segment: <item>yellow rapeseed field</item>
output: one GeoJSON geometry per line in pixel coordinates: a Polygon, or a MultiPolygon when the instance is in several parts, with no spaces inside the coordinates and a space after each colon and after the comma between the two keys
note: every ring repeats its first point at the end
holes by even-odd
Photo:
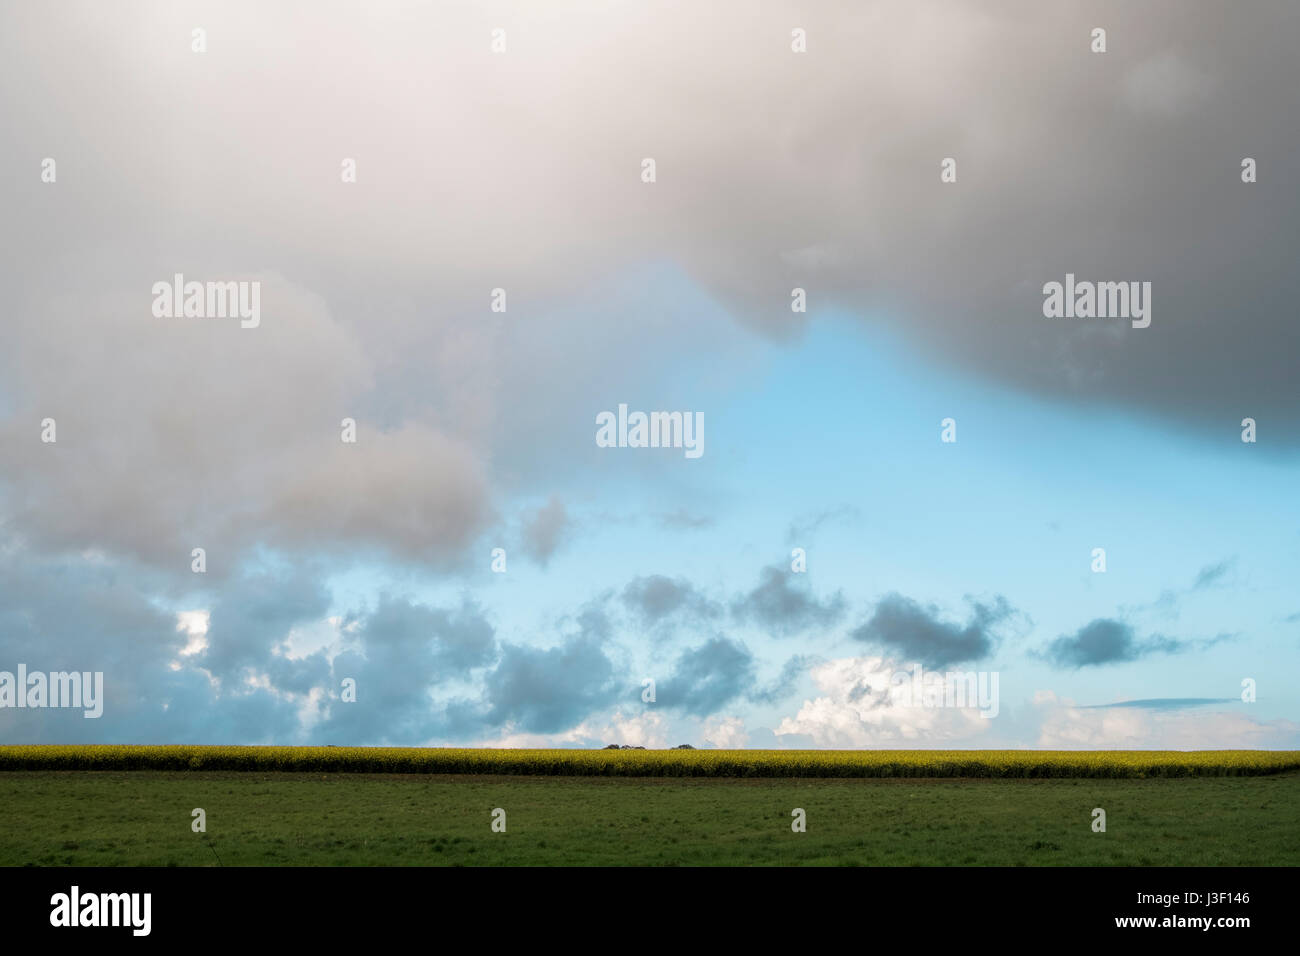
{"type": "Polygon", "coordinates": [[[1084,777],[1121,778],[1262,775],[1300,768],[1300,751],[1139,751],[739,750],[648,750],[492,749],[356,747],[39,745],[35,746],[0,746],[0,770],[218,770],[307,772],[432,773],[604,776],[721,777],[982,777],[1007,778],[1084,777]]]}

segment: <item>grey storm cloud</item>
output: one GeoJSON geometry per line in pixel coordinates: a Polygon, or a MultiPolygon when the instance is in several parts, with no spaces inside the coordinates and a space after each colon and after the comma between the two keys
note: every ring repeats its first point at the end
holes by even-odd
{"type": "Polygon", "coordinates": [[[761,570],[759,584],[749,592],[732,601],[731,611],[737,621],[755,625],[779,635],[789,635],[816,627],[825,628],[835,625],[843,616],[846,606],[843,596],[838,592],[823,600],[814,596],[808,583],[806,573],[796,573],[779,566],[767,566],[761,570]]]}
{"type": "Polygon", "coordinates": [[[338,654],[332,662],[331,703],[327,717],[313,729],[313,738],[325,742],[337,741],[417,745],[449,731],[448,724],[461,722],[447,714],[448,708],[473,708],[471,701],[435,702],[433,690],[448,681],[469,679],[471,670],[493,664],[497,648],[494,629],[477,605],[467,600],[455,608],[440,608],[386,595],[371,613],[354,616],[355,629],[350,631],[357,645],[338,654]],[[350,703],[339,700],[342,680],[350,678],[355,681],[357,700],[350,703]]]}
{"type": "Polygon", "coordinates": [[[626,585],[621,596],[623,602],[643,624],[652,626],[675,614],[681,614],[689,619],[698,620],[716,617],[720,612],[720,606],[706,597],[689,581],[683,578],[672,579],[662,575],[651,575],[636,578],[626,585]]]}
{"type": "Polygon", "coordinates": [[[852,632],[852,637],[926,666],[940,667],[986,658],[998,643],[997,628],[1016,613],[1000,595],[990,603],[972,602],[972,613],[967,624],[950,623],[941,619],[937,608],[924,606],[900,594],[890,593],[877,602],[871,617],[852,632]]]}
{"type": "Polygon", "coordinates": [[[217,581],[211,596],[205,649],[185,655],[190,636],[179,629],[176,617],[159,610],[153,594],[168,592],[167,581],[146,567],[123,568],[76,559],[36,560],[0,549],[0,670],[12,671],[21,662],[33,670],[101,671],[104,675],[104,715],[87,721],[78,710],[0,708],[0,737],[14,743],[276,743],[300,742],[420,744],[439,736],[481,729],[484,708],[480,700],[434,699],[430,692],[496,661],[496,635],[480,608],[470,601],[445,609],[385,596],[374,610],[349,616],[349,643],[330,661],[323,651],[290,658],[284,644],[294,626],[319,620],[330,603],[313,568],[270,569],[217,581]],[[304,731],[300,706],[313,691],[325,691],[326,709],[320,722],[304,731]],[[339,682],[347,676],[357,680],[359,704],[338,701],[339,682]]]}
{"type": "Polygon", "coordinates": [[[546,649],[510,644],[504,646],[499,664],[486,677],[485,699],[488,706],[486,720],[497,727],[509,723],[517,729],[537,733],[553,733],[572,727],[593,711],[611,704],[618,695],[613,664],[597,640],[587,634],[568,638],[560,646],[546,649]]]}
{"type": "MultiPolygon", "coordinates": [[[[368,662],[394,674],[394,679],[409,680],[415,677],[429,685],[450,678],[463,678],[470,669],[486,665],[494,659],[495,632],[478,605],[467,599],[457,608],[441,608],[413,602],[408,599],[385,596],[371,613],[354,620],[359,625],[355,633],[368,662]]],[[[381,694],[389,689],[380,687],[381,694]]]]}
{"type": "Polygon", "coordinates": [[[534,733],[554,733],[572,728],[590,715],[606,707],[628,692],[631,683],[620,671],[606,649],[615,629],[607,610],[610,596],[607,592],[594,598],[557,623],[564,632],[557,644],[545,648],[505,642],[497,647],[492,665],[484,672],[479,696],[454,699],[443,708],[438,720],[445,733],[490,735],[505,730],[534,733]]]}
{"type": "Polygon", "coordinates": [[[921,0],[817,6],[665,3],[649,21],[629,6],[590,21],[576,4],[519,5],[508,68],[480,51],[481,18],[469,8],[361,8],[349,4],[201,7],[211,49],[200,57],[187,48],[196,9],[159,0],[115,14],[92,2],[0,9],[0,124],[9,147],[0,161],[7,347],[0,351],[0,481],[15,530],[35,548],[99,547],[163,566],[198,543],[231,556],[253,547],[376,552],[410,562],[455,563],[494,520],[493,479],[507,489],[545,469],[582,468],[591,413],[678,354],[684,332],[717,363],[745,354],[745,337],[670,318],[608,323],[607,315],[637,305],[606,294],[612,278],[666,262],[760,336],[794,340],[804,317],[789,312],[790,289],[806,288],[814,317],[830,306],[889,324],[932,356],[1027,393],[1152,416],[1227,443],[1244,415],[1260,421],[1261,451],[1300,449],[1300,430],[1286,426],[1294,400],[1300,159],[1300,76],[1286,0],[1188,14],[1178,0],[1131,4],[1005,2],[994,9],[921,0]],[[151,284],[179,272],[196,279],[261,279],[263,323],[252,331],[218,320],[158,320],[149,313],[151,284]],[[1042,317],[1042,286],[1071,272],[1083,279],[1152,282],[1152,327],[1042,317]],[[488,290],[509,285],[509,323],[483,320],[488,290]],[[43,417],[59,421],[57,448],[34,440],[43,417]],[[1110,52],[1090,53],[1089,33],[1104,19],[1110,52]],[[808,53],[789,52],[790,24],[807,29],[808,53]],[[637,175],[646,153],[660,164],[653,189],[637,175]],[[358,444],[338,442],[341,418],[357,418],[358,444]],[[1240,182],[1241,157],[1259,160],[1259,183],[1240,182]],[[342,158],[358,160],[358,183],[339,184],[342,158]],[[39,181],[40,158],[58,161],[58,183],[39,181]],[[957,183],[938,181],[943,158],[958,160],[957,183]],[[268,60],[284,67],[271,87],[257,79],[268,60]],[[329,123],[282,120],[313,115],[329,96],[329,123]],[[607,361],[611,352],[638,355],[635,367],[607,361]]]}
{"type": "MultiPolygon", "coordinates": [[[[331,599],[321,582],[319,574],[305,568],[280,573],[266,572],[238,576],[222,588],[210,609],[206,637],[207,646],[195,661],[224,683],[236,686],[251,672],[264,672],[273,660],[273,651],[295,625],[319,619],[327,612],[331,599]]],[[[327,669],[319,671],[304,687],[298,676],[285,671],[281,675],[292,689],[302,693],[327,675],[327,669]]],[[[302,661],[298,667],[311,666],[302,661]]]]}
{"type": "Polygon", "coordinates": [[[706,716],[715,712],[728,703],[747,693],[755,684],[755,664],[753,656],[743,643],[717,635],[698,647],[685,650],[680,654],[668,679],[659,685],[657,699],[665,706],[698,716],[706,716]]]}
{"type": "Polygon", "coordinates": [[[1145,656],[1158,653],[1175,654],[1194,649],[1203,649],[1228,638],[1228,634],[1205,640],[1183,640],[1154,635],[1144,640],[1139,638],[1131,624],[1114,619],[1100,618],[1090,622],[1071,635],[1062,635],[1053,641],[1037,655],[1060,667],[1078,668],[1133,661],[1145,656]]]}
{"type": "MultiPolygon", "coordinates": [[[[0,739],[14,743],[282,743],[298,731],[298,707],[289,697],[267,688],[239,685],[218,687],[197,667],[178,665],[189,637],[178,630],[176,618],[159,610],[152,595],[166,589],[166,583],[146,567],[123,568],[79,559],[37,559],[0,548],[0,669],[11,670],[20,662],[35,671],[73,670],[104,673],[103,716],[87,720],[74,709],[0,709],[0,739]]],[[[255,649],[244,647],[231,658],[265,663],[255,649]]],[[[314,602],[310,587],[300,590],[297,607],[314,602]]],[[[264,631],[270,645],[285,636],[264,631]]]]}
{"type": "Polygon", "coordinates": [[[361,411],[363,393],[373,385],[359,341],[332,319],[321,301],[275,276],[263,276],[263,307],[276,309],[277,320],[250,331],[210,325],[145,329],[130,305],[114,294],[96,303],[88,288],[4,318],[12,350],[0,358],[0,380],[13,414],[0,418],[4,454],[3,483],[11,513],[9,528],[37,547],[66,548],[94,547],[164,567],[187,567],[192,547],[206,548],[209,575],[224,576],[258,545],[323,554],[353,548],[412,561],[447,562],[492,518],[481,465],[473,452],[429,423],[408,421],[383,429],[361,411]],[[31,442],[34,423],[55,419],[57,443],[31,442]],[[86,353],[57,372],[41,364],[70,348],[86,353]],[[340,422],[347,416],[359,420],[356,444],[342,442],[340,422]],[[31,360],[5,367],[15,352],[31,360]]]}

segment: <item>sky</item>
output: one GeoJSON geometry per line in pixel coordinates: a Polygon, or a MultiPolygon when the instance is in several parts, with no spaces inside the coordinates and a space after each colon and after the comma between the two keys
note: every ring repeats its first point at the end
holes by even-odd
{"type": "Polygon", "coordinates": [[[1300,552],[1297,279],[1300,155],[1299,11],[1290,3],[731,3],[559,3],[0,5],[0,731],[0,743],[160,743],[596,747],[1205,749],[1300,748],[1300,552]],[[103,674],[102,715],[77,707],[13,706],[4,682],[19,670],[103,674]],[[1069,279],[1144,287],[1146,316],[1049,316],[1046,286],[1069,279]],[[599,417],[623,407],[701,422],[696,450],[602,442],[599,417]],[[257,312],[193,315],[158,301],[176,277],[257,290],[257,312]],[[908,696],[924,675],[968,675],[993,696],[956,701],[908,696]]]}

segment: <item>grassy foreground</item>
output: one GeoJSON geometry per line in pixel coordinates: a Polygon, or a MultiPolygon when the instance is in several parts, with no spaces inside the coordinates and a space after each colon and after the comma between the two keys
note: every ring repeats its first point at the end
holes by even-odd
{"type": "Polygon", "coordinates": [[[1121,778],[1261,775],[1300,769],[1300,751],[1018,751],[858,750],[854,751],[485,749],[350,747],[169,746],[36,746],[0,746],[0,770],[229,770],[240,771],[548,775],[665,777],[866,777],[1121,778]]]}
{"type": "Polygon", "coordinates": [[[9,865],[931,865],[1295,865],[1300,862],[1300,774],[1179,779],[745,779],[331,774],[146,770],[132,772],[0,771],[0,864],[9,865]],[[1107,833],[1092,833],[1092,810],[1099,806],[1107,812],[1107,833]],[[807,833],[791,832],[791,809],[807,811],[807,833]],[[191,832],[193,808],[206,810],[206,834],[191,832]],[[506,833],[491,832],[493,808],[507,811],[506,833]]]}

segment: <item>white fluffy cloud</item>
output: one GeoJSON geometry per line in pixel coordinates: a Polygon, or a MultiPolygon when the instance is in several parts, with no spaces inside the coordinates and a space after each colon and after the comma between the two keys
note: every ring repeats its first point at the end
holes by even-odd
{"type": "Polygon", "coordinates": [[[976,708],[914,706],[914,702],[906,700],[903,686],[891,686],[891,678],[902,669],[902,663],[879,657],[855,657],[830,660],[811,669],[810,674],[821,694],[814,699],[805,701],[794,716],[784,718],[774,731],[777,735],[796,734],[809,736],[816,747],[849,748],[952,745],[954,741],[975,738],[989,730],[993,721],[982,717],[976,708]]]}
{"type": "Polygon", "coordinates": [[[700,732],[700,738],[706,745],[720,749],[741,749],[745,747],[748,735],[743,718],[736,716],[714,716],[705,721],[700,732]]]}

